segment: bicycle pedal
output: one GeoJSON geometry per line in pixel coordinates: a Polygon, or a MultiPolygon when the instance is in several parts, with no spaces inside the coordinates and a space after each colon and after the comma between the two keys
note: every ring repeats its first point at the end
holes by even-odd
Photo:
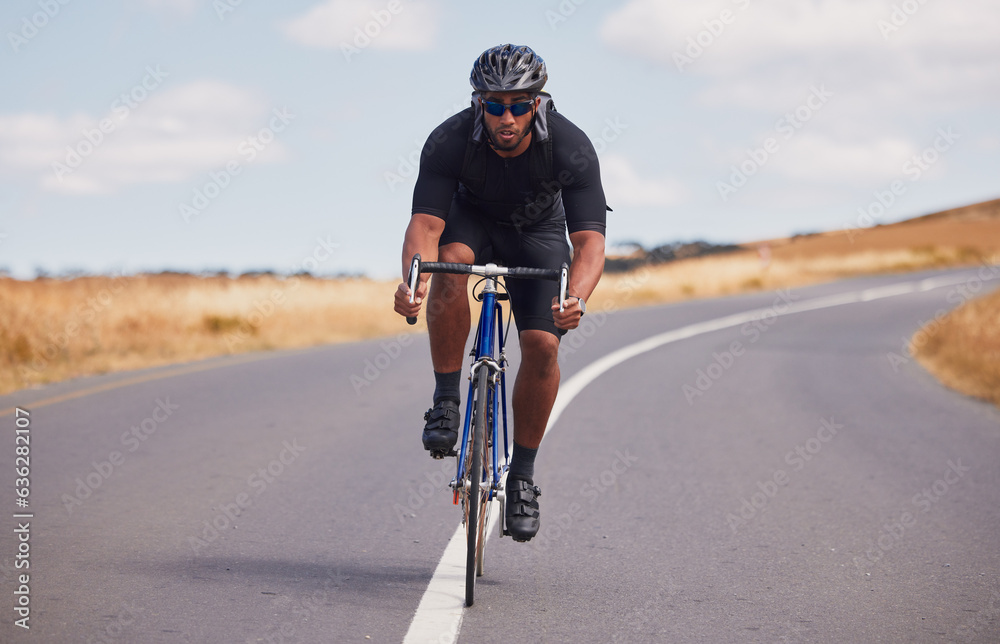
{"type": "Polygon", "coordinates": [[[457,452],[453,448],[447,451],[443,450],[430,450],[430,456],[436,460],[440,460],[449,457],[458,456],[457,452]]]}

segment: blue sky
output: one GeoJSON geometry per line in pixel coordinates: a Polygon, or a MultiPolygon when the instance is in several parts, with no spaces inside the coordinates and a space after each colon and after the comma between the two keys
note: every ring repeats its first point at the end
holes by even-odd
{"type": "Polygon", "coordinates": [[[358,273],[380,278],[396,276],[414,179],[412,163],[433,126],[468,104],[470,64],[484,49],[505,42],[530,45],[548,62],[550,90],[560,111],[588,133],[598,150],[609,204],[609,243],[640,242],[648,247],[675,240],[743,241],[891,221],[1000,196],[1000,7],[991,0],[951,3],[914,0],[708,0],[703,2],[566,0],[532,3],[447,2],[443,0],[306,0],[275,3],[258,0],[126,0],[88,3],[77,0],[7,0],[0,9],[2,88],[0,95],[0,267],[28,279],[40,268],[50,272],[87,271],[312,269],[316,274],[358,273]]]}

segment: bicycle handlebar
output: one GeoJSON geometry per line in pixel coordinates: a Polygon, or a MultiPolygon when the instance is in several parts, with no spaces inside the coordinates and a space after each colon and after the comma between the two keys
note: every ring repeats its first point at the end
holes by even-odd
{"type": "Polygon", "coordinates": [[[425,262],[420,264],[420,273],[429,273],[475,274],[487,277],[493,277],[504,276],[508,277],[545,279],[555,281],[560,278],[560,270],[523,267],[509,267],[497,266],[493,268],[485,266],[443,262],[425,262]]]}
{"type": "MultiPolygon", "coordinates": [[[[553,269],[522,267],[508,267],[493,265],[479,265],[445,262],[421,262],[420,254],[416,254],[413,258],[407,280],[410,288],[410,304],[414,302],[416,287],[420,273],[474,274],[492,278],[502,276],[516,278],[544,279],[560,282],[560,290],[559,303],[562,312],[568,281],[568,265],[564,262],[560,269],[553,269]]],[[[416,323],[416,317],[407,317],[407,322],[412,325],[416,323]]]]}

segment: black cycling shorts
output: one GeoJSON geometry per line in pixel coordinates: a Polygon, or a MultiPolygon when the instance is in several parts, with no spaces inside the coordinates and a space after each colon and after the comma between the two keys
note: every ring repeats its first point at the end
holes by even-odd
{"type": "MultiPolygon", "coordinates": [[[[453,200],[439,246],[457,242],[465,244],[473,250],[476,264],[494,263],[505,266],[559,269],[564,262],[570,263],[570,249],[564,217],[536,222],[527,227],[516,228],[513,224],[497,221],[483,216],[472,206],[458,196],[453,200]]],[[[560,338],[563,333],[555,326],[551,308],[553,299],[559,295],[559,281],[531,279],[503,278],[510,295],[511,308],[519,332],[529,329],[544,330],[560,338]]]]}

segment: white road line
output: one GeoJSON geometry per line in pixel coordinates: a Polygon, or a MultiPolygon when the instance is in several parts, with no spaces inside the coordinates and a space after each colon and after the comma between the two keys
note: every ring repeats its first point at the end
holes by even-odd
{"type": "MultiPolygon", "coordinates": [[[[456,641],[461,624],[465,604],[466,543],[464,526],[460,523],[447,546],[418,607],[414,618],[404,640],[404,644],[424,644],[429,642],[452,643],[456,641]]],[[[495,529],[499,514],[499,504],[495,499],[492,503],[486,530],[486,545],[495,529]]],[[[484,562],[484,573],[489,570],[489,551],[484,562]]]]}
{"type": "MultiPolygon", "coordinates": [[[[989,279],[972,275],[931,278],[916,282],[907,282],[818,298],[789,304],[779,313],[774,306],[744,312],[693,324],[659,334],[619,349],[595,361],[561,384],[546,430],[546,436],[563,412],[580,392],[597,378],[612,368],[631,358],[673,342],[751,322],[766,314],[784,316],[860,302],[866,302],[968,282],[974,279],[986,281],[1000,277],[994,266],[994,274],[989,279]]],[[[465,531],[461,523],[449,542],[411,623],[403,644],[430,642],[442,644],[454,644],[457,640],[464,612],[465,553],[465,531]]],[[[487,535],[491,532],[498,513],[496,509],[491,514],[491,523],[487,535]]]]}
{"type": "MultiPolygon", "coordinates": [[[[919,290],[924,291],[947,286],[956,285],[965,282],[971,282],[973,278],[968,276],[960,279],[956,276],[944,276],[942,277],[925,279],[918,283],[919,290]]],[[[977,275],[977,279],[984,281],[990,279],[985,280],[977,275]]],[[[995,272],[1000,267],[994,267],[995,272]]]]}
{"type": "Polygon", "coordinates": [[[417,609],[415,616],[405,637],[404,644],[422,644],[430,642],[456,642],[463,616],[465,581],[465,529],[460,522],[447,546],[417,609]]]}

